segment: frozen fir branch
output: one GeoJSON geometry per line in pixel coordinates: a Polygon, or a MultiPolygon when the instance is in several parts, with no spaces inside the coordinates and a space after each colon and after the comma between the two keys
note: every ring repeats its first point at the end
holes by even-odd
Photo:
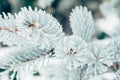
{"type": "Polygon", "coordinates": [[[5,14],[3,19],[1,16],[1,21],[0,25],[1,23],[0,29],[1,33],[0,31],[1,39],[0,39],[4,44],[11,45],[19,45],[23,44],[27,42],[34,43],[42,43],[44,42],[40,42],[45,40],[39,40],[39,38],[43,37],[45,37],[41,39],[49,38],[54,39],[55,39],[55,37],[59,36],[59,37],[64,35],[63,31],[62,33],[62,28],[60,24],[58,23],[56,19],[53,18],[50,14],[46,14],[46,12],[39,10],[37,10],[37,8],[34,10],[31,9],[31,7],[29,7],[29,11],[27,8],[22,8],[22,10],[17,14],[19,15],[15,14],[15,16],[10,14],[6,15],[5,14]],[[5,36],[3,36],[1,35],[4,34],[9,34],[5,36]],[[11,40],[6,40],[9,39],[11,40]],[[17,39],[19,40],[14,40],[17,39]],[[15,37],[12,37],[13,36],[15,37]],[[20,40],[22,41],[19,41],[20,40]],[[17,41],[19,42],[16,42],[17,41]]]}
{"type": "MultiPolygon", "coordinates": [[[[24,40],[24,39],[22,39],[22,37],[21,36],[15,36],[16,34],[19,31],[16,25],[15,25],[15,19],[13,15],[10,14],[8,14],[8,16],[6,14],[3,13],[4,17],[3,19],[2,16],[0,15],[0,36],[1,38],[0,38],[0,42],[2,42],[3,44],[7,44],[8,45],[11,46],[11,45],[15,45],[18,44],[19,41],[18,40],[20,40],[20,37],[22,42],[24,42],[22,40],[24,40]],[[6,35],[6,36],[3,36],[3,35],[6,35]],[[19,39],[17,40],[17,39],[19,39]],[[17,41],[18,41],[18,42],[17,41]]],[[[20,42],[19,44],[21,44],[20,42]]]]}
{"type": "Polygon", "coordinates": [[[22,9],[19,13],[14,15],[8,14],[8,16],[4,14],[4,18],[0,17],[1,18],[0,29],[0,36],[1,36],[0,40],[2,43],[12,47],[12,46],[16,48],[13,48],[14,51],[11,51],[6,53],[2,52],[2,54],[0,58],[0,67],[5,68],[5,69],[11,67],[20,63],[28,62],[41,57],[42,56],[46,57],[45,56],[53,49],[53,42],[50,41],[55,41],[60,37],[64,36],[64,33],[62,32],[62,28],[60,24],[58,23],[56,19],[54,19],[51,15],[46,13],[46,12],[39,10],[37,10],[37,8],[34,10],[30,9],[32,8],[30,6],[29,9],[25,8],[22,9]]]}
{"type": "Polygon", "coordinates": [[[87,61],[90,61],[88,62],[88,66],[87,70],[89,70],[85,73],[88,74],[89,74],[89,76],[95,75],[94,76],[103,74],[104,73],[109,72],[109,70],[112,70],[110,66],[112,66],[113,61],[114,57],[114,53],[110,52],[110,51],[109,47],[108,49],[109,45],[105,45],[97,43],[90,43],[89,45],[89,49],[91,53],[90,58],[91,59],[87,61]]]}
{"type": "Polygon", "coordinates": [[[15,65],[13,64],[18,64],[28,62],[34,60],[38,59],[36,58],[46,57],[47,55],[50,56],[52,55],[52,51],[50,50],[48,51],[44,49],[39,49],[39,47],[35,47],[31,45],[27,45],[29,46],[23,46],[8,48],[6,48],[0,51],[5,54],[4,55],[2,54],[0,55],[1,57],[0,58],[1,62],[0,60],[0,66],[2,67],[9,68],[13,66],[15,65]],[[9,51],[4,51],[7,50],[9,51]]]}
{"type": "Polygon", "coordinates": [[[113,56],[112,65],[110,67],[111,69],[114,73],[116,77],[115,76],[115,80],[119,80],[120,78],[120,58],[119,60],[120,54],[120,40],[119,42],[120,37],[114,37],[116,38],[112,38],[109,44],[109,47],[108,47],[110,51],[111,54],[112,52],[113,56]]]}
{"type": "Polygon", "coordinates": [[[90,42],[92,39],[92,38],[94,31],[94,22],[90,11],[88,11],[86,7],[77,7],[74,9],[73,10],[70,16],[70,23],[73,33],[73,35],[79,36],[80,37],[86,41],[86,42],[90,42]]]}
{"type": "Polygon", "coordinates": [[[76,36],[67,36],[57,42],[55,48],[55,56],[59,58],[64,59],[65,62],[66,60],[66,64],[67,63],[69,68],[71,69],[71,66],[76,68],[81,66],[82,63],[82,65],[86,63],[87,61],[88,56],[90,53],[88,49],[88,45],[85,41],[80,38],[76,36]]]}
{"type": "Polygon", "coordinates": [[[4,17],[0,16],[0,42],[7,45],[7,47],[3,48],[0,49],[0,69],[2,70],[0,73],[0,80],[88,80],[106,73],[114,73],[116,76],[116,80],[119,80],[120,71],[119,64],[120,61],[119,56],[119,52],[120,46],[115,44],[119,44],[119,39],[114,39],[110,43],[105,45],[98,42],[94,42],[94,40],[91,44],[92,37],[94,30],[94,24],[93,19],[90,12],[84,7],[79,6],[79,7],[74,8],[70,16],[70,22],[73,33],[74,34],[70,36],[66,36],[63,31],[61,26],[58,21],[49,14],[44,11],[36,9],[35,7],[34,11],[31,7],[27,8],[26,7],[22,8],[20,12],[17,14],[12,15],[10,14],[5,15],[3,12],[4,17]]]}
{"type": "Polygon", "coordinates": [[[112,52],[114,53],[114,62],[119,62],[120,61],[119,56],[120,58],[120,40],[119,42],[120,37],[118,37],[111,39],[111,43],[110,41],[111,44],[108,44],[111,46],[109,47],[111,51],[112,52]]]}
{"type": "Polygon", "coordinates": [[[38,11],[36,7],[35,10],[31,10],[33,9],[30,7],[28,8],[30,9],[28,9],[24,7],[25,8],[22,8],[20,12],[18,14],[16,20],[17,18],[17,24],[20,24],[17,26],[23,26],[23,29],[25,26],[25,29],[27,25],[28,28],[32,28],[39,29],[39,31],[42,31],[44,33],[54,35],[59,36],[63,35],[62,28],[62,26],[58,23],[60,22],[56,22],[58,21],[51,16],[53,15],[47,14],[45,11],[39,10],[38,11]]]}

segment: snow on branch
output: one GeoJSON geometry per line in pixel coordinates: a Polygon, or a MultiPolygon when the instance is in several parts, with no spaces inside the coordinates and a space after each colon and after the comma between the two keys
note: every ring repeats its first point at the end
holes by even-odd
{"type": "Polygon", "coordinates": [[[53,44],[54,40],[55,41],[59,39],[59,37],[63,37],[64,35],[63,30],[62,32],[62,27],[57,20],[52,17],[51,15],[46,13],[45,11],[39,10],[36,7],[34,11],[30,6],[29,9],[28,9],[24,7],[21,10],[18,14],[12,15],[10,13],[6,15],[6,14],[3,13],[3,19],[1,15],[0,18],[0,42],[1,42],[9,47],[5,50],[8,50],[8,52],[1,52],[0,59],[0,67],[6,68],[7,67],[11,67],[15,64],[20,64],[18,63],[26,62],[40,58],[42,56],[46,57],[45,56],[50,53],[52,54],[51,49],[52,51],[54,42],[53,44]],[[12,51],[8,49],[11,48],[13,47],[12,51]],[[51,42],[52,40],[53,42],[51,42]]]}
{"type": "Polygon", "coordinates": [[[88,11],[86,7],[83,7],[79,6],[81,7],[76,7],[76,8],[72,10],[72,12],[70,16],[70,23],[73,33],[73,35],[79,36],[80,37],[85,40],[85,41],[90,42],[92,38],[94,30],[94,22],[90,11],[88,11]]]}
{"type": "Polygon", "coordinates": [[[0,80],[81,80],[96,79],[96,76],[101,76],[101,78],[104,78],[104,74],[107,73],[114,73],[116,80],[119,80],[120,70],[120,61],[119,56],[120,58],[119,51],[120,47],[119,40],[120,38],[114,38],[109,42],[106,44],[102,44],[96,41],[92,41],[92,38],[94,30],[94,22],[90,11],[88,11],[86,7],[83,7],[79,6],[81,7],[76,7],[72,12],[70,16],[70,24],[74,35],[68,36],[65,35],[62,29],[62,27],[56,19],[49,14],[44,11],[40,10],[36,9],[38,8],[32,9],[31,7],[27,8],[26,7],[22,8],[20,12],[17,15],[16,13],[13,15],[9,13],[7,15],[3,13],[3,18],[0,14],[0,42],[8,46],[5,47],[0,49],[0,80]]]}

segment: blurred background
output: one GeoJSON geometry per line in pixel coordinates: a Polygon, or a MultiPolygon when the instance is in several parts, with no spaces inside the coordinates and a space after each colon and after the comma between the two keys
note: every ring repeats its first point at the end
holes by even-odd
{"type": "Polygon", "coordinates": [[[0,0],[0,14],[2,14],[2,12],[9,13],[16,13],[21,10],[20,9],[21,7],[25,7],[32,6],[32,8],[33,8],[37,7],[46,11],[49,13],[50,13],[59,21],[62,26],[63,24],[63,29],[66,34],[71,35],[72,33],[69,23],[69,17],[70,13],[75,6],[80,6],[78,5],[86,6],[92,13],[95,23],[95,29],[94,36],[92,36],[96,39],[104,39],[112,37],[115,37],[120,35],[120,0],[0,0]]]}

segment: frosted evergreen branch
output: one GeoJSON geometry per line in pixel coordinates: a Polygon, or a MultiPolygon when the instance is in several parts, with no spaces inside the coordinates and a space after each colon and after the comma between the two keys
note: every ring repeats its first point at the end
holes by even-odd
{"type": "Polygon", "coordinates": [[[20,12],[17,14],[12,15],[10,14],[5,15],[3,12],[4,17],[3,19],[0,15],[0,41],[4,44],[9,45],[5,48],[0,49],[0,69],[3,69],[0,73],[0,79],[4,80],[6,76],[7,78],[5,79],[12,80],[16,79],[19,80],[86,80],[91,79],[102,74],[107,73],[113,72],[118,77],[117,79],[119,80],[120,71],[119,64],[120,60],[119,58],[120,56],[119,51],[120,47],[119,38],[114,39],[110,42],[106,44],[101,44],[98,42],[89,42],[92,40],[92,36],[94,31],[94,24],[93,19],[91,15],[91,12],[88,11],[86,7],[83,7],[79,6],[81,7],[76,7],[73,11],[70,16],[70,22],[73,33],[74,34],[70,36],[66,36],[63,32],[62,27],[56,19],[51,16],[51,15],[46,13],[45,11],[39,10],[36,8],[33,10],[31,7],[27,8],[26,7],[22,8],[20,12]]]}
{"type": "Polygon", "coordinates": [[[114,53],[114,62],[120,62],[120,58],[119,60],[120,54],[120,40],[119,42],[120,37],[115,37],[117,38],[112,38],[110,43],[109,46],[110,46],[109,49],[112,50],[110,51],[114,53]]]}
{"type": "MultiPolygon", "coordinates": [[[[114,47],[111,43],[111,42],[105,45],[102,44],[97,42],[94,42],[89,44],[89,49],[91,53],[91,55],[89,56],[91,56],[89,60],[88,58],[88,67],[86,71],[86,75],[83,77],[90,78],[91,75],[93,77],[101,75],[105,73],[109,73],[113,72],[114,74],[114,71],[118,71],[119,70],[118,67],[118,63],[116,63],[115,58],[116,60],[115,55],[115,53],[114,52],[116,51],[114,47]],[[111,51],[114,49],[115,51],[111,51]]],[[[119,74],[115,75],[118,76],[118,75],[119,74]]]]}
{"type": "Polygon", "coordinates": [[[70,16],[70,23],[73,33],[73,35],[76,35],[80,37],[85,40],[85,41],[90,42],[92,38],[94,30],[94,22],[90,11],[88,11],[86,7],[82,7],[80,6],[81,7],[76,7],[76,8],[72,10],[72,12],[70,16]]]}
{"type": "Polygon", "coordinates": [[[52,15],[46,13],[45,11],[40,10],[39,11],[36,7],[33,11],[31,7],[28,8],[30,9],[28,9],[24,7],[25,8],[22,8],[20,12],[18,14],[16,18],[17,18],[17,22],[18,26],[22,28],[23,29],[27,28],[25,27],[38,29],[39,32],[41,32],[55,36],[63,36],[64,34],[62,28],[62,27],[56,19],[52,17],[52,15]],[[21,20],[18,19],[22,18],[21,19],[21,20]]]}
{"type": "Polygon", "coordinates": [[[5,68],[3,67],[7,68],[8,66],[8,68],[13,66],[14,65],[22,63],[25,63],[33,60],[40,59],[43,57],[45,58],[47,55],[50,56],[52,55],[52,51],[50,50],[43,49],[39,49],[39,47],[31,47],[31,45],[27,46],[25,46],[17,47],[9,48],[5,49],[6,50],[9,50],[7,51],[2,50],[1,52],[0,59],[0,67],[1,67],[5,68]],[[2,51],[3,51],[4,51],[3,53],[2,51]]]}
{"type": "Polygon", "coordinates": [[[40,10],[39,11],[36,7],[35,10],[32,10],[32,9],[30,6],[29,9],[25,8],[22,8],[22,12],[21,10],[18,14],[19,15],[15,14],[15,18],[13,15],[9,14],[8,15],[8,16],[4,14],[4,18],[0,17],[1,21],[0,26],[1,24],[0,29],[0,37],[1,35],[0,41],[4,43],[4,44],[11,45],[18,45],[25,44],[27,42],[31,43],[34,42],[34,44],[40,42],[41,42],[41,40],[38,40],[42,37],[44,37],[42,41],[44,41],[45,39],[46,38],[54,40],[56,40],[57,36],[61,37],[65,35],[64,34],[62,30],[62,26],[58,23],[56,19],[54,19],[51,15],[46,13],[45,11],[40,10]],[[7,34],[9,35],[6,35],[7,34]],[[7,36],[4,36],[5,35],[7,36]],[[11,43],[12,42],[14,43],[11,43]]]}
{"type": "Polygon", "coordinates": [[[4,68],[9,67],[10,67],[15,64],[18,64],[22,62],[25,62],[33,60],[42,56],[46,56],[53,47],[54,46],[52,41],[58,40],[60,36],[61,37],[65,35],[64,34],[62,30],[62,26],[58,23],[56,19],[54,19],[51,15],[46,13],[45,11],[39,10],[36,7],[33,11],[31,7],[28,8],[30,9],[24,8],[23,7],[20,13],[14,15],[8,14],[8,16],[3,13],[4,17],[5,18],[0,17],[1,21],[0,25],[0,37],[1,35],[0,41],[9,46],[14,46],[13,51],[7,52],[6,54],[2,53],[2,55],[0,57],[0,66],[4,68]],[[45,51],[46,50],[48,51],[45,51]]]}
{"type": "Polygon", "coordinates": [[[69,69],[70,67],[71,69],[71,65],[73,68],[77,68],[77,67],[85,65],[87,61],[87,58],[90,56],[87,56],[91,54],[90,53],[88,49],[88,46],[86,42],[80,38],[76,36],[67,36],[57,42],[55,48],[55,54],[56,58],[64,59],[64,60],[66,63],[69,69]]]}

